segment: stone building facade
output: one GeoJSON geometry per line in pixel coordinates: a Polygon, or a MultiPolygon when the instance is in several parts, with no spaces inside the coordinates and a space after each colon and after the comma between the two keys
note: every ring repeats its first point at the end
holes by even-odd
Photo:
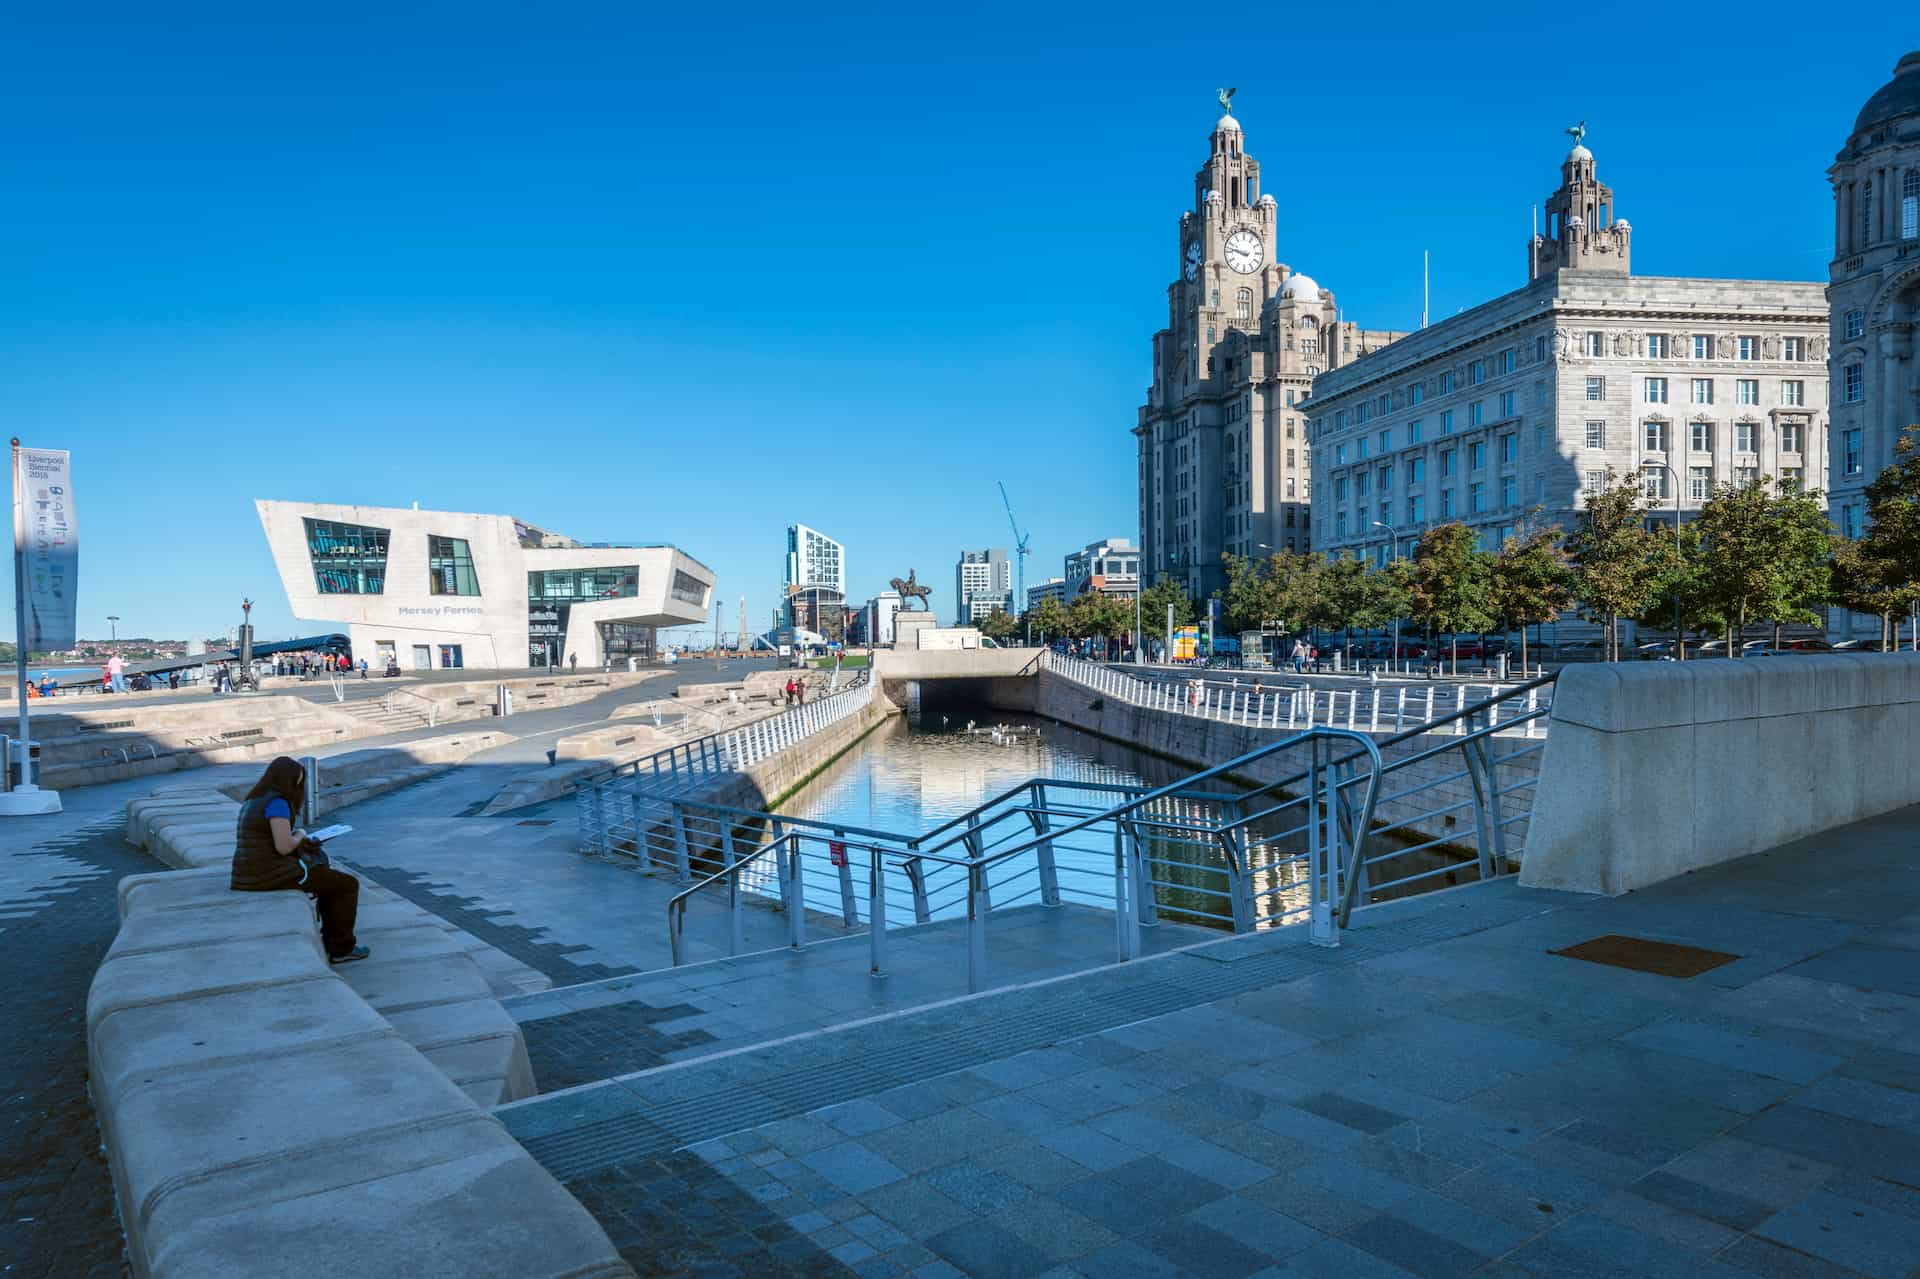
{"type": "Polygon", "coordinates": [[[1219,118],[1210,136],[1210,155],[1195,177],[1192,203],[1179,219],[1176,280],[1167,289],[1168,324],[1152,337],[1153,383],[1136,419],[1142,581],[1176,578],[1200,598],[1225,585],[1222,554],[1263,555],[1280,549],[1308,550],[1311,473],[1304,418],[1298,410],[1317,376],[1389,343],[1400,334],[1363,329],[1343,319],[1334,295],[1278,259],[1279,209],[1274,196],[1261,190],[1260,164],[1247,153],[1240,123],[1230,113],[1219,118]]]}
{"type": "Polygon", "coordinates": [[[1563,162],[1560,188],[1548,199],[1546,234],[1530,237],[1526,285],[1320,376],[1307,410],[1313,421],[1314,543],[1318,549],[1388,558],[1395,539],[1405,555],[1426,528],[1457,519],[1476,529],[1489,550],[1519,530],[1535,507],[1544,521],[1569,525],[1608,470],[1642,475],[1658,512],[1697,511],[1714,485],[1767,475],[1817,489],[1824,480],[1827,448],[1826,301],[1819,283],[1636,276],[1631,273],[1632,226],[1615,215],[1613,192],[1598,180],[1593,153],[1578,144],[1563,162]]]}
{"type": "MultiPolygon", "coordinates": [[[[1858,536],[1866,524],[1864,488],[1893,460],[1893,445],[1905,428],[1920,421],[1920,370],[1916,366],[1916,337],[1920,335],[1920,50],[1901,57],[1892,80],[1867,99],[1829,173],[1835,196],[1835,246],[1829,290],[1833,358],[1830,365],[1834,439],[1828,483],[1834,524],[1847,536],[1858,536]]],[[[1859,619],[1864,630],[1877,634],[1878,619],[1859,619]]]]}

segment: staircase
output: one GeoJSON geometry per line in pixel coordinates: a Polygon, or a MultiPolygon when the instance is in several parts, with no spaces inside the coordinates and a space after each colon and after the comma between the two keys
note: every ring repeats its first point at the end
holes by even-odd
{"type": "Polygon", "coordinates": [[[400,732],[430,727],[431,721],[427,715],[409,707],[389,707],[383,698],[363,698],[337,704],[337,709],[372,727],[372,735],[400,732]]]}

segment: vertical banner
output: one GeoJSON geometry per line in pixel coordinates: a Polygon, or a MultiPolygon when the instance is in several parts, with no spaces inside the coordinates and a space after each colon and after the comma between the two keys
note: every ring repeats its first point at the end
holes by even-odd
{"type": "Polygon", "coordinates": [[[77,565],[77,530],[69,451],[33,449],[22,446],[15,450],[14,499],[16,561],[23,580],[25,649],[30,651],[63,650],[73,647],[76,637],[77,565]]]}

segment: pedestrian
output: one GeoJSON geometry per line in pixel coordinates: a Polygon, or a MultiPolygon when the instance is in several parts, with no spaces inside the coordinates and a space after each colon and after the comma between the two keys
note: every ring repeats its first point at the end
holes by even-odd
{"type": "Polygon", "coordinates": [[[784,693],[786,705],[791,708],[794,703],[795,691],[795,683],[791,676],[784,686],[784,693]]]}
{"type": "Polygon", "coordinates": [[[570,653],[568,659],[571,672],[577,672],[577,653],[570,653]]]}
{"type": "Polygon", "coordinates": [[[804,706],[807,690],[807,686],[804,678],[796,681],[796,699],[798,704],[804,706]]]}
{"type": "Polygon", "coordinates": [[[125,664],[119,652],[112,653],[107,663],[107,668],[114,691],[124,693],[129,691],[124,672],[125,664]]]}
{"type": "Polygon", "coordinates": [[[178,670],[176,670],[169,673],[168,680],[170,690],[178,690],[180,678],[178,670]]]}
{"type": "Polygon", "coordinates": [[[368,660],[363,656],[359,661],[359,675],[360,679],[364,680],[368,678],[368,660]]]}
{"type": "Polygon", "coordinates": [[[246,796],[239,814],[229,887],[236,891],[302,890],[314,899],[320,916],[322,945],[331,963],[337,964],[366,959],[371,952],[354,937],[359,880],[331,866],[321,845],[308,839],[305,831],[295,826],[305,799],[306,771],[293,759],[283,756],[274,759],[246,796]]]}
{"type": "Polygon", "coordinates": [[[1296,674],[1304,674],[1307,657],[1307,647],[1304,640],[1297,638],[1291,650],[1291,658],[1296,674]]]}

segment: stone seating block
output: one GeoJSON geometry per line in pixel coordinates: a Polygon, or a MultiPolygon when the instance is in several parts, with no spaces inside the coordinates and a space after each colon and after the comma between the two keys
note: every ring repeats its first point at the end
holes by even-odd
{"type": "Polygon", "coordinates": [[[115,1011],[148,1004],[307,980],[331,972],[315,931],[302,936],[289,935],[210,944],[164,951],[107,958],[97,971],[88,996],[87,1015],[90,1032],[115,1011]]]}
{"type": "MultiPolygon", "coordinates": [[[[478,1124],[434,1136],[443,1148],[456,1138],[471,1148],[453,1157],[432,1157],[417,1151],[418,1142],[396,1153],[392,1175],[347,1179],[349,1169],[341,1169],[341,1184],[297,1196],[279,1195],[245,1211],[203,1217],[170,1234],[154,1260],[153,1279],[240,1279],[287,1272],[290,1258],[357,1258],[377,1261],[379,1273],[419,1279],[467,1279],[476,1274],[512,1275],[520,1279],[613,1279],[633,1274],[586,1210],[488,1118],[489,1132],[478,1124]]],[[[366,1161],[361,1151],[342,1151],[343,1161],[366,1161]]]]}
{"type": "Polygon", "coordinates": [[[292,946],[302,946],[313,925],[313,906],[304,894],[287,891],[241,895],[228,890],[228,896],[253,896],[250,910],[233,911],[224,903],[161,911],[141,911],[124,921],[108,952],[109,958],[202,945],[212,941],[235,941],[284,935],[292,946]]]}
{"type": "Polygon", "coordinates": [[[474,1099],[486,1107],[534,1095],[537,1089],[522,1035],[513,1017],[492,998],[437,1005],[387,1014],[386,1021],[461,1087],[478,1080],[492,1080],[497,1084],[491,1097],[474,1099]]]}
{"type": "Polygon", "coordinates": [[[233,901],[241,897],[228,889],[229,875],[222,868],[208,868],[192,871],[173,871],[127,876],[118,885],[119,917],[124,921],[133,910],[143,911],[192,908],[233,901]]]}
{"type": "Polygon", "coordinates": [[[241,1061],[259,1062],[315,1045],[394,1036],[394,1029],[341,982],[318,974],[310,980],[123,1009],[106,1016],[95,1030],[91,1050],[95,1089],[112,1096],[123,1095],[132,1080],[156,1078],[167,1072],[241,1061]]]}
{"type": "Polygon", "coordinates": [[[402,922],[393,919],[383,924],[364,920],[356,924],[356,931],[362,942],[375,950],[375,958],[355,965],[356,970],[363,971],[388,964],[466,955],[465,949],[443,929],[416,913],[415,918],[402,922]]]}
{"type": "Polygon", "coordinates": [[[491,990],[477,965],[466,954],[437,954],[423,959],[407,960],[378,959],[342,966],[336,970],[345,982],[377,1011],[386,1014],[462,1000],[491,998],[491,990]]]}

